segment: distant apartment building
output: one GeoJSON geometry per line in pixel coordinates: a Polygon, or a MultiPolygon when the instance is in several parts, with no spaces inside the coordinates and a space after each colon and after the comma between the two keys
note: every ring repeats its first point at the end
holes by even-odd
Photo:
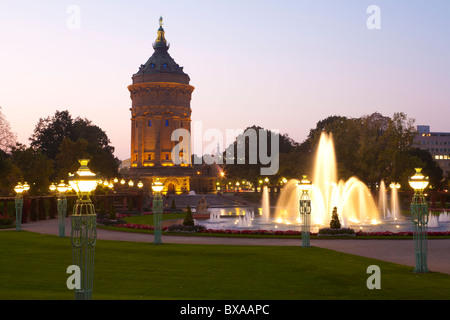
{"type": "Polygon", "coordinates": [[[430,126],[426,125],[418,125],[417,128],[418,133],[414,139],[414,145],[412,146],[429,151],[433,158],[439,165],[442,168],[444,177],[449,177],[450,169],[450,132],[430,132],[430,126]]]}

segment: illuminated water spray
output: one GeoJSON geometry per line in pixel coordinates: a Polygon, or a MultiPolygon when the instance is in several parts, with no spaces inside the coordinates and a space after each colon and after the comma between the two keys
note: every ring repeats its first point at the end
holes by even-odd
{"type": "MultiPolygon", "coordinates": [[[[312,203],[311,223],[317,225],[329,225],[333,208],[336,207],[342,226],[346,227],[351,224],[365,223],[370,223],[375,224],[379,222],[379,212],[371,193],[366,185],[357,178],[352,176],[348,181],[338,180],[335,152],[332,136],[322,132],[314,164],[314,172],[312,180],[313,185],[310,192],[312,203]]],[[[276,222],[288,222],[294,220],[298,220],[298,212],[299,196],[298,184],[299,180],[295,179],[291,179],[285,186],[280,194],[275,215],[276,222]]]]}

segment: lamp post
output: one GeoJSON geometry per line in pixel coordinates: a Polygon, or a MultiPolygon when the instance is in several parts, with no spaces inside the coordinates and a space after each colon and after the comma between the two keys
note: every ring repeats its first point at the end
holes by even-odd
{"type": "Polygon", "coordinates": [[[153,183],[152,184],[152,189],[154,194],[152,212],[153,210],[154,228],[154,244],[158,245],[162,244],[161,237],[161,233],[162,225],[161,227],[163,208],[163,201],[161,196],[161,192],[163,189],[163,185],[158,179],[153,183]]]}
{"type": "Polygon", "coordinates": [[[21,231],[22,209],[23,211],[23,199],[22,194],[25,190],[24,191],[24,187],[21,183],[17,183],[19,184],[15,186],[14,190],[16,193],[15,203],[16,217],[16,231],[21,231]]]}
{"type": "Polygon", "coordinates": [[[97,235],[96,222],[96,215],[94,206],[88,195],[97,187],[98,181],[96,174],[92,173],[88,167],[89,159],[83,159],[78,161],[80,162],[80,167],[75,174],[69,174],[69,183],[73,190],[77,192],[78,198],[74,207],[71,220],[71,238],[73,253],[73,264],[80,268],[81,276],[81,284],[80,289],[75,289],[75,300],[92,300],[95,247],[97,235]]]}
{"type": "Polygon", "coordinates": [[[415,253],[415,260],[416,264],[414,272],[419,273],[425,273],[429,271],[427,265],[427,240],[428,218],[428,206],[423,191],[428,185],[429,181],[429,177],[424,177],[421,172],[422,168],[416,168],[416,174],[409,178],[408,182],[415,192],[412,198],[411,207],[411,218],[413,225],[413,233],[415,253]]]}
{"type": "Polygon", "coordinates": [[[57,208],[58,208],[59,230],[59,237],[65,237],[65,219],[67,211],[67,199],[65,193],[69,190],[69,186],[65,184],[64,180],[61,180],[59,184],[55,187],[58,191],[57,208]]]}
{"type": "Polygon", "coordinates": [[[307,176],[303,176],[303,179],[299,182],[299,186],[302,193],[301,194],[299,204],[299,210],[300,216],[302,223],[302,229],[301,227],[302,235],[302,247],[310,247],[310,231],[311,209],[311,201],[310,197],[308,193],[311,188],[311,182],[307,178],[307,176]]]}

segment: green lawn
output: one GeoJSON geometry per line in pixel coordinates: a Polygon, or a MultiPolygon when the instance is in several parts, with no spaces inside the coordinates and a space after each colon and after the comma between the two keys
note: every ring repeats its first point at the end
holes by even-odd
{"type": "MultiPolygon", "coordinates": [[[[431,273],[420,275],[414,274],[411,267],[394,264],[318,248],[210,245],[191,245],[139,243],[97,240],[93,299],[209,300],[247,300],[334,299],[450,299],[450,275],[431,273]],[[381,290],[370,290],[366,287],[367,269],[371,265],[378,265],[381,269],[381,290]]],[[[61,238],[27,232],[0,231],[0,299],[56,299],[73,300],[73,292],[66,288],[66,269],[72,262],[70,237],[61,238]]]]}

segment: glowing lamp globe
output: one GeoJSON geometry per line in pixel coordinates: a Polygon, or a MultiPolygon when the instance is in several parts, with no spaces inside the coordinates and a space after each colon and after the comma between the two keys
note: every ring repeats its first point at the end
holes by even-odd
{"type": "Polygon", "coordinates": [[[18,194],[22,194],[24,190],[24,188],[22,184],[21,183],[17,183],[19,184],[15,186],[14,191],[18,194]]]}
{"type": "Polygon", "coordinates": [[[26,181],[23,186],[24,191],[28,191],[30,188],[30,186],[26,181]]]}
{"type": "Polygon", "coordinates": [[[304,175],[302,179],[299,183],[299,187],[302,192],[306,192],[306,193],[311,189],[312,185],[311,181],[308,180],[306,175],[304,175]]]}
{"type": "Polygon", "coordinates": [[[129,187],[131,187],[135,184],[134,183],[131,179],[128,183],[129,187]]]}
{"type": "Polygon", "coordinates": [[[153,183],[152,184],[152,188],[153,192],[159,193],[163,190],[164,186],[159,180],[158,180],[153,183]]]}
{"type": "Polygon", "coordinates": [[[60,180],[62,181],[56,186],[57,190],[61,193],[66,193],[64,192],[68,191],[68,187],[65,183],[64,180],[60,180]]]}
{"type": "Polygon", "coordinates": [[[413,176],[408,179],[408,181],[412,189],[413,188],[416,192],[418,191],[422,191],[428,186],[429,182],[429,177],[425,177],[421,172],[422,169],[420,168],[415,168],[416,172],[413,176]]]}
{"type": "Polygon", "coordinates": [[[87,165],[90,160],[88,159],[79,159],[80,167],[75,174],[69,174],[69,183],[73,190],[79,194],[86,195],[96,189],[98,183],[98,179],[96,174],[92,173],[87,165]]]}
{"type": "Polygon", "coordinates": [[[53,182],[49,187],[49,190],[53,192],[54,191],[58,188],[56,186],[53,182]]]}
{"type": "Polygon", "coordinates": [[[143,186],[143,185],[142,181],[139,181],[137,185],[139,189],[140,187],[140,190],[143,186]]]}
{"type": "Polygon", "coordinates": [[[120,182],[120,184],[124,185],[125,184],[125,180],[123,178],[120,182]]]}

